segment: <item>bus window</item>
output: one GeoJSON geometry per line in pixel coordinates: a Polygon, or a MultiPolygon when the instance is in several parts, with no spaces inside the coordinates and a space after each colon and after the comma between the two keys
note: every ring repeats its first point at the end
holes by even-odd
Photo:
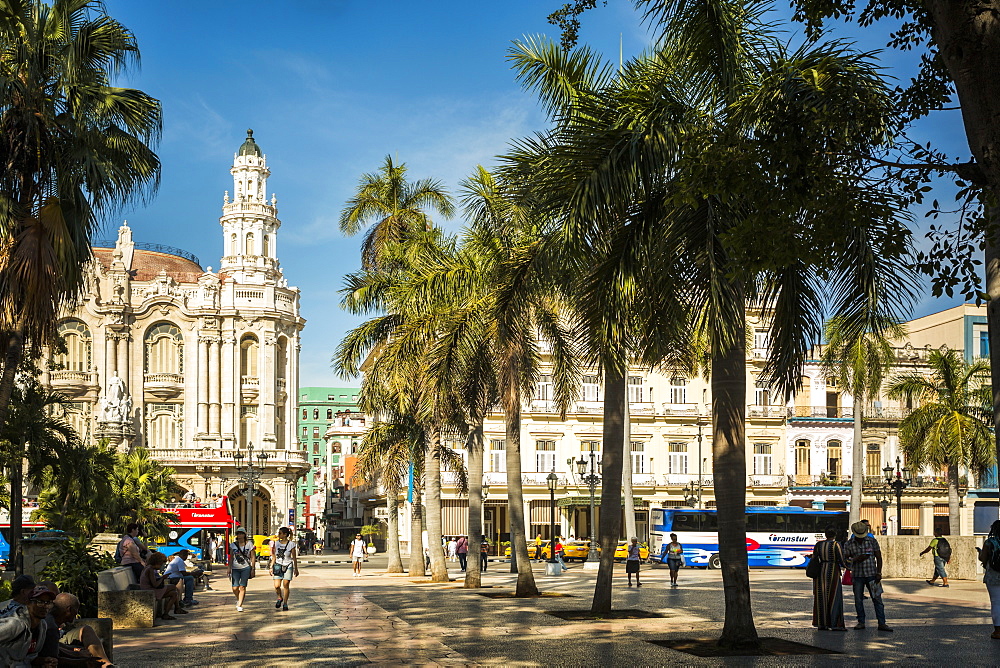
{"type": "Polygon", "coordinates": [[[756,519],[756,531],[762,533],[770,533],[778,531],[786,531],[786,525],[785,516],[773,513],[749,513],[748,520],[752,517],[756,519]]]}
{"type": "Polygon", "coordinates": [[[699,513],[674,513],[672,531],[700,531],[699,513]]]}
{"type": "Polygon", "coordinates": [[[714,532],[718,530],[718,518],[717,513],[703,513],[701,516],[701,531],[710,531],[714,532]]]}

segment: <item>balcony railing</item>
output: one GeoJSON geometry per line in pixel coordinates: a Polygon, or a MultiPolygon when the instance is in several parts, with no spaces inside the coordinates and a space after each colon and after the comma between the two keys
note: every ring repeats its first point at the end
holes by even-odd
{"type": "Polygon", "coordinates": [[[753,474],[748,476],[748,486],[753,487],[785,487],[787,484],[787,479],[785,475],[779,474],[753,474]]]}
{"type": "Polygon", "coordinates": [[[145,383],[149,384],[153,383],[172,384],[183,384],[184,378],[182,374],[172,373],[147,373],[145,376],[145,383]]]}
{"type": "Polygon", "coordinates": [[[85,383],[89,381],[90,375],[88,372],[84,371],[58,370],[50,371],[50,377],[52,382],[69,383],[85,383]]]}
{"type": "Polygon", "coordinates": [[[787,412],[787,407],[783,405],[759,405],[753,404],[748,406],[747,411],[747,417],[761,417],[784,418],[787,412]]]}
{"type": "Polygon", "coordinates": [[[849,418],[853,418],[853,407],[823,406],[795,406],[787,408],[787,414],[789,418],[849,418]]]}
{"type": "Polygon", "coordinates": [[[788,487],[850,487],[851,483],[851,476],[824,475],[816,476],[810,475],[794,474],[788,476],[788,487]]]}
{"type": "MultiPolygon", "coordinates": [[[[171,462],[228,463],[235,465],[231,450],[222,450],[215,448],[160,448],[152,447],[149,452],[154,459],[171,462]]],[[[309,461],[305,452],[299,450],[279,449],[254,449],[255,458],[259,452],[263,452],[269,455],[265,466],[308,465],[309,461]]],[[[254,465],[259,463],[255,459],[254,465]]]]}
{"type": "Polygon", "coordinates": [[[662,405],[663,415],[684,415],[697,416],[699,413],[699,404],[693,403],[663,403],[662,405]]]}

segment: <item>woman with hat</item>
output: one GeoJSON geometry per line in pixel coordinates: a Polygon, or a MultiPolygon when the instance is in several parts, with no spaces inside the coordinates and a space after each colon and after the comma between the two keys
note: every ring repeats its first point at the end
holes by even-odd
{"type": "Polygon", "coordinates": [[[242,527],[236,530],[235,540],[229,545],[229,559],[227,565],[227,574],[230,578],[233,592],[237,600],[235,609],[239,612],[243,612],[243,604],[249,579],[254,577],[256,557],[254,544],[248,540],[247,533],[242,527]]]}

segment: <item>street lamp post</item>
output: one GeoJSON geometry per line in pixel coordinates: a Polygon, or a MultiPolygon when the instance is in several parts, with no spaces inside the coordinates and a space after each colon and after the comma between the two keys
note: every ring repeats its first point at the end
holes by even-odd
{"type": "Polygon", "coordinates": [[[600,465],[600,460],[596,458],[595,452],[591,451],[589,461],[589,474],[587,474],[587,460],[584,459],[582,453],[580,459],[576,461],[577,468],[583,482],[588,485],[590,493],[590,515],[589,519],[590,527],[590,544],[586,561],[589,562],[595,562],[599,561],[597,554],[597,543],[595,537],[595,490],[597,485],[601,482],[601,478],[596,472],[596,467],[600,465]]]}
{"type": "Polygon", "coordinates": [[[902,518],[901,499],[903,490],[909,486],[912,482],[912,475],[908,467],[900,468],[901,462],[901,458],[897,456],[895,470],[889,462],[883,469],[885,476],[887,486],[895,491],[897,503],[897,518],[896,533],[898,535],[902,527],[902,518]]]}
{"type": "Polygon", "coordinates": [[[703,474],[703,459],[702,454],[703,432],[703,423],[700,416],[697,422],[698,432],[698,475],[697,498],[697,508],[702,509],[703,474]]]}
{"type": "Polygon", "coordinates": [[[232,454],[236,467],[237,473],[244,486],[247,503],[247,531],[252,542],[254,533],[254,498],[269,454],[265,452],[259,452],[255,455],[259,465],[254,466],[254,446],[251,441],[248,445],[246,456],[239,448],[232,454]],[[242,465],[246,458],[246,466],[242,465]]]}
{"type": "Polygon", "coordinates": [[[887,529],[887,511],[891,497],[891,491],[889,487],[883,486],[876,491],[876,499],[883,512],[883,516],[882,529],[881,533],[885,536],[887,529]]]}
{"type": "MultiPolygon", "coordinates": [[[[558,484],[558,477],[554,470],[546,477],[546,481],[550,494],[550,522],[551,526],[550,539],[550,556],[548,560],[547,575],[560,575],[562,569],[557,566],[556,555],[556,515],[555,494],[558,484]]],[[[540,553],[537,558],[541,558],[540,553]]]]}
{"type": "Polygon", "coordinates": [[[683,488],[684,500],[687,505],[693,507],[699,498],[695,496],[695,493],[698,489],[692,480],[683,488]]]}

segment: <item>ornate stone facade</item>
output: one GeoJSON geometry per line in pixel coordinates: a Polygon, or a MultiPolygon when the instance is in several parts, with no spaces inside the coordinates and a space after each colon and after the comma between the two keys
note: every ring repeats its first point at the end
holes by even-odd
{"type": "Polygon", "coordinates": [[[177,249],[133,242],[131,228],[123,224],[114,243],[95,244],[88,289],[74,308],[65,311],[59,325],[66,352],[51,355],[42,380],[71,399],[68,417],[84,437],[109,439],[121,449],[144,445],[155,458],[177,469],[177,483],[203,498],[222,493],[231,496],[234,514],[244,522],[247,511],[232,453],[253,443],[256,451],[269,454],[254,510],[257,532],[286,524],[295,503],[295,483],[310,467],[296,437],[296,407],[299,366],[299,336],[305,322],[299,313],[299,289],[287,285],[277,258],[277,231],[280,226],[276,198],[265,199],[268,170],[265,157],[249,132],[231,167],[235,198],[225,195],[221,223],[224,249],[218,272],[202,268],[195,257],[177,249]]]}

